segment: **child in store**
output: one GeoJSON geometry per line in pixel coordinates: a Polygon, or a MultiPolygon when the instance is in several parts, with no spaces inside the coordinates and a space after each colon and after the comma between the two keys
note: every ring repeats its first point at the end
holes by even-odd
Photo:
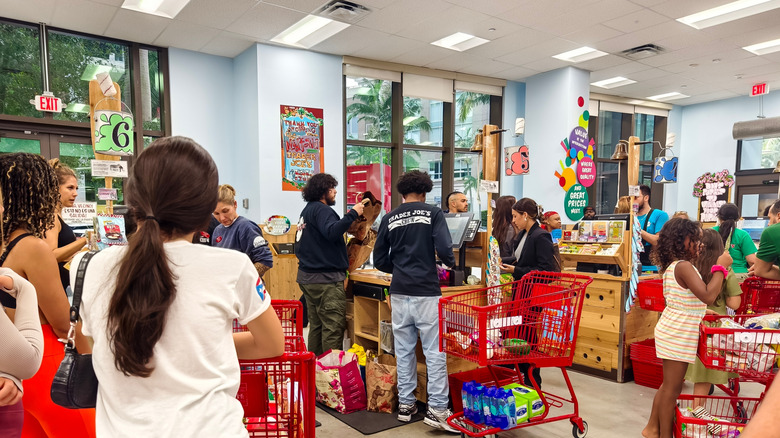
{"type": "MultiPolygon", "coordinates": [[[[712,269],[720,255],[724,252],[723,240],[718,232],[713,229],[706,229],[702,231],[701,249],[695,265],[705,283],[709,282],[713,276],[712,269]]],[[[693,394],[697,396],[706,396],[709,392],[711,384],[726,384],[731,376],[727,372],[705,368],[701,361],[697,357],[695,364],[689,367],[684,379],[695,384],[693,394]]],[[[741,290],[737,278],[730,268],[728,275],[715,302],[707,306],[706,314],[727,315],[727,308],[736,310],[741,302],[741,290]]],[[[705,409],[700,399],[695,399],[693,414],[698,417],[708,420],[712,418],[705,409]]],[[[713,425],[709,430],[714,434],[719,433],[719,426],[713,425]]]]}
{"type": "Polygon", "coordinates": [[[673,218],[665,224],[659,234],[659,240],[651,255],[654,264],[660,267],[663,276],[665,308],[655,328],[657,356],[663,360],[663,381],[654,398],[650,418],[642,433],[645,438],[671,438],[673,434],[674,415],[677,399],[681,392],[688,365],[695,362],[700,323],[705,313],[707,304],[712,304],[719,295],[729,267],[732,261],[727,251],[718,256],[716,265],[711,267],[712,277],[706,284],[693,264],[699,255],[702,231],[697,224],[687,219],[673,218]]]}

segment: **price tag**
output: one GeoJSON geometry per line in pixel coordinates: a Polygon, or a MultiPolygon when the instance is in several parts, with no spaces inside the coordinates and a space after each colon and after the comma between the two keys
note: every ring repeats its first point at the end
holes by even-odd
{"type": "Polygon", "coordinates": [[[629,185],[628,192],[628,196],[641,196],[641,192],[640,187],[639,185],[629,185]]]}

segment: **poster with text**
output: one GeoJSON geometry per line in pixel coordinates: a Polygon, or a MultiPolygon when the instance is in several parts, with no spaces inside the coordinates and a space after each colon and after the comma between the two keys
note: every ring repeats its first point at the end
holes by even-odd
{"type": "Polygon", "coordinates": [[[287,191],[300,191],[305,185],[311,176],[317,173],[324,172],[323,151],[323,110],[321,109],[282,105],[280,108],[281,116],[282,177],[282,190],[287,191]]]}

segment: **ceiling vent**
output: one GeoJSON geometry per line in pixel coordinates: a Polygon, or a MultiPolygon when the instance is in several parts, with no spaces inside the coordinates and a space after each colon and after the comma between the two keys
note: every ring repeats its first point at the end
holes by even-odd
{"type": "Polygon", "coordinates": [[[364,18],[370,11],[368,8],[353,2],[342,0],[332,0],[314,12],[314,14],[327,18],[346,23],[353,24],[364,18]]]}
{"type": "Polygon", "coordinates": [[[620,52],[620,56],[633,60],[639,60],[655,56],[664,52],[664,49],[654,44],[646,44],[625,50],[620,52]]]}

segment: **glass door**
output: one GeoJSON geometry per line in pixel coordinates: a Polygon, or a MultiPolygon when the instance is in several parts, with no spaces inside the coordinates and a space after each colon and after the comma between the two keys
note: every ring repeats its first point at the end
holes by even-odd
{"type": "Polygon", "coordinates": [[[48,151],[49,145],[48,146],[49,136],[45,134],[41,135],[36,133],[28,132],[24,132],[4,131],[0,130],[0,154],[22,152],[41,154],[48,151]]]}
{"type": "MultiPolygon", "coordinates": [[[[106,188],[106,177],[96,177],[92,175],[91,162],[95,157],[90,138],[83,137],[53,135],[51,141],[53,150],[57,155],[61,162],[73,169],[77,176],[79,188],[78,202],[97,202],[97,212],[105,212],[107,202],[98,198],[98,188],[106,188]]],[[[117,189],[117,199],[113,204],[123,204],[123,178],[111,178],[111,188],[117,189]]]]}

